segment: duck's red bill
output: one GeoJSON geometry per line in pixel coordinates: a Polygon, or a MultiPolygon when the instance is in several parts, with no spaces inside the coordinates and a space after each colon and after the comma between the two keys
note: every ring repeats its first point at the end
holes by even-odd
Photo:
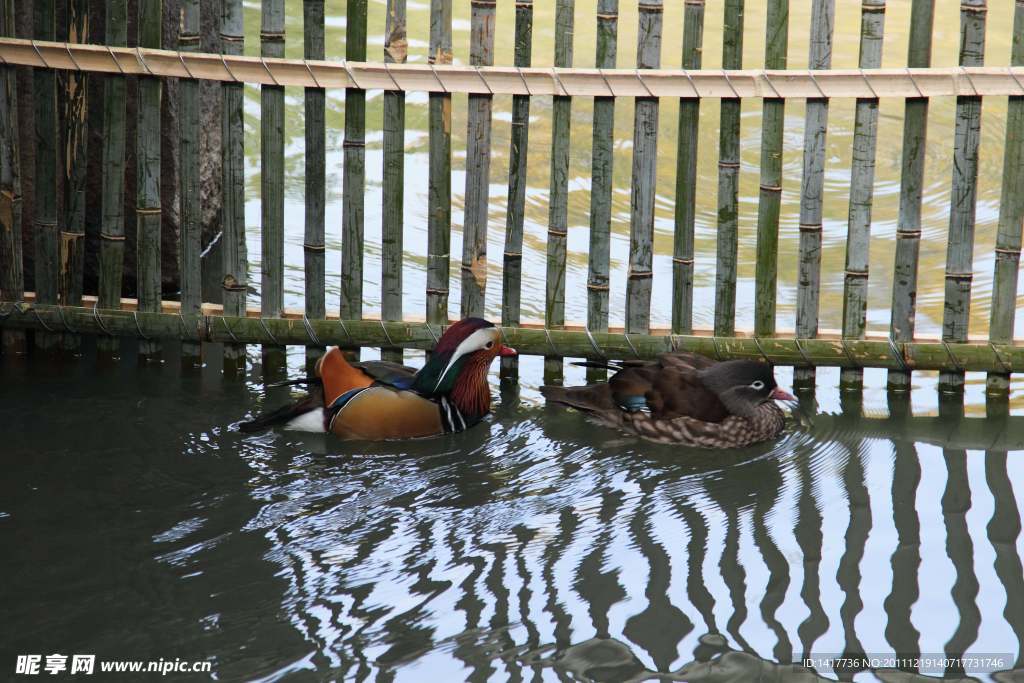
{"type": "Polygon", "coordinates": [[[514,357],[518,355],[517,351],[513,348],[506,346],[502,346],[498,354],[503,357],[514,357]]]}
{"type": "Polygon", "coordinates": [[[793,395],[789,393],[778,387],[776,387],[770,395],[770,399],[785,401],[795,401],[796,399],[793,395]]]}

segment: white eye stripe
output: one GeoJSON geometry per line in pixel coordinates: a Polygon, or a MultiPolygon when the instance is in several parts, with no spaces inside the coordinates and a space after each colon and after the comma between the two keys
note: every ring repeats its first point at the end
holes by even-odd
{"type": "Polygon", "coordinates": [[[480,328],[474,332],[461,342],[454,352],[445,369],[441,374],[435,387],[435,392],[440,386],[448,372],[458,359],[464,355],[479,350],[489,343],[493,344],[495,339],[496,333],[494,327],[480,328]]]}
{"type": "Polygon", "coordinates": [[[753,390],[759,391],[763,389],[765,385],[761,380],[755,380],[750,386],[753,390]]]}

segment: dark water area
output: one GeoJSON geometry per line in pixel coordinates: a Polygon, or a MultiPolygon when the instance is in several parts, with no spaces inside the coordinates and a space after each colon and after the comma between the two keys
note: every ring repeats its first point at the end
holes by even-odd
{"type": "MultiPolygon", "coordinates": [[[[211,660],[212,672],[168,679],[474,681],[807,681],[838,677],[822,665],[816,673],[798,666],[805,655],[997,656],[999,663],[968,671],[969,680],[1020,681],[1024,675],[1024,595],[1020,506],[1024,493],[1024,419],[1004,410],[939,404],[936,411],[870,391],[862,403],[829,390],[802,397],[797,417],[780,441],[742,451],[708,452],[650,444],[584,423],[576,413],[543,407],[531,378],[539,379],[541,359],[524,359],[522,386],[491,385],[499,403],[493,416],[466,434],[409,443],[344,443],[332,437],[281,431],[244,435],[232,426],[252,411],[284,401],[289,389],[265,390],[256,365],[244,380],[223,379],[214,348],[204,370],[184,373],[171,349],[163,363],[140,365],[130,349],[118,363],[100,364],[88,346],[84,357],[60,362],[35,359],[0,364],[0,679],[13,678],[16,654],[95,653],[98,660],[211,660]]],[[[876,669],[840,672],[842,680],[919,681],[963,676],[954,664],[898,673],[879,659],[876,669]]],[[[289,351],[290,373],[298,377],[302,349],[289,351]]],[[[571,369],[566,381],[582,382],[582,371],[571,369]]]]}

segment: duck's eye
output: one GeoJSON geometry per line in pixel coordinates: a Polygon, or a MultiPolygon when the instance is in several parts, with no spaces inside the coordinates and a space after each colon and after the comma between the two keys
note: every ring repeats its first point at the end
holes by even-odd
{"type": "Polygon", "coordinates": [[[494,342],[492,341],[490,341],[486,343],[484,348],[486,349],[490,349],[493,348],[494,344],[494,342]]]}
{"type": "Polygon", "coordinates": [[[765,386],[762,380],[756,380],[749,386],[756,391],[761,391],[765,386]]]}

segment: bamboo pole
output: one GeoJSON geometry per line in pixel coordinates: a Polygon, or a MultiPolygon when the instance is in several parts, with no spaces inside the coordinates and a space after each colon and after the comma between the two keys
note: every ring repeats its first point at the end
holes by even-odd
{"type": "MultiPolygon", "coordinates": [[[[224,279],[222,283],[225,314],[240,315],[245,311],[248,284],[248,263],[245,231],[244,194],[244,156],[243,83],[227,82],[222,85],[222,227],[224,279]]],[[[244,41],[242,0],[224,0],[221,24],[221,47],[224,54],[240,55],[243,51],[244,41]]],[[[244,371],[246,354],[245,345],[232,343],[224,347],[224,367],[227,374],[239,375],[244,371]]]]}
{"type": "MultiPolygon", "coordinates": [[[[83,292],[85,231],[85,207],[88,140],[88,73],[65,71],[58,74],[60,97],[60,127],[63,156],[64,215],[59,240],[58,297],[66,305],[80,305],[83,292]]],[[[68,43],[86,43],[89,39],[88,1],[84,0],[67,0],[65,7],[65,20],[61,22],[61,29],[68,43]]],[[[76,351],[81,343],[78,335],[69,333],[62,336],[64,350],[76,351]]]]}
{"type": "MultiPolygon", "coordinates": [[[[588,308],[587,327],[594,331],[607,331],[609,314],[610,235],[614,157],[614,127],[615,97],[594,97],[593,109],[592,167],[588,269],[588,308]]],[[[596,68],[611,69],[616,68],[618,19],[618,0],[600,0],[597,13],[596,68]]],[[[588,369],[588,382],[596,381],[607,375],[604,370],[588,369]]]]}
{"type": "MultiPolygon", "coordinates": [[[[1024,216],[1024,173],[1020,170],[1024,160],[1024,97],[1012,96],[1008,99],[1002,186],[993,278],[993,288],[989,332],[989,339],[995,342],[1009,341],[1013,339],[1021,243],[1021,227],[1024,216]]],[[[1024,4],[1016,3],[1015,8],[1011,57],[1011,66],[1024,65],[1024,4]]],[[[989,373],[987,380],[987,391],[990,395],[1007,396],[1009,389],[1009,376],[1001,373],[989,373]]]]}
{"type": "MultiPolygon", "coordinates": [[[[487,248],[491,122],[493,96],[489,94],[468,94],[467,159],[462,261],[461,270],[461,316],[484,316],[487,275],[487,248]]],[[[491,66],[494,60],[494,34],[496,6],[494,0],[471,0],[470,64],[474,66],[491,66]]]]}
{"type": "MultiPolygon", "coordinates": [[[[202,304],[201,249],[201,207],[198,199],[200,195],[200,132],[199,81],[195,79],[179,79],[179,147],[180,193],[179,211],[180,221],[181,311],[189,313],[199,313],[202,304]]],[[[183,0],[181,7],[181,19],[179,27],[178,48],[184,52],[195,52],[200,50],[200,0],[183,0]]],[[[182,345],[182,363],[191,365],[200,364],[202,355],[201,345],[185,341],[182,345]]]]}
{"type": "MultiPolygon", "coordinates": [[[[105,308],[116,307],[121,298],[125,247],[124,205],[126,113],[126,78],[120,74],[104,76],[102,175],[102,207],[100,235],[98,306],[105,308]]],[[[106,0],[105,41],[108,45],[127,45],[127,0],[106,0]]],[[[104,354],[115,354],[119,347],[119,339],[102,337],[97,340],[97,349],[104,354]]]]}
{"type": "MultiPolygon", "coordinates": [[[[778,266],[778,236],[782,189],[783,139],[785,120],[785,98],[765,98],[763,102],[760,174],[755,273],[755,332],[760,336],[771,336],[775,334],[778,266]]],[[[788,60],[789,0],[772,0],[768,3],[766,30],[765,69],[786,69],[788,60]]]]}
{"type": "MultiPolygon", "coordinates": [[[[137,287],[140,310],[158,312],[161,300],[161,227],[162,219],[161,196],[161,125],[160,118],[162,82],[158,77],[147,76],[138,78],[136,202],[137,250],[137,287]]],[[[162,12],[162,0],[139,0],[139,45],[154,48],[161,48],[162,12]]],[[[158,357],[161,348],[158,342],[143,339],[139,346],[140,357],[158,357]]]]}
{"type": "MultiPolygon", "coordinates": [[[[326,109],[325,89],[317,87],[306,87],[305,92],[304,128],[305,136],[305,225],[304,248],[305,298],[305,315],[311,319],[324,318],[326,314],[325,291],[326,284],[325,275],[326,139],[325,115],[326,109]]],[[[325,57],[324,34],[324,0],[307,0],[303,3],[304,19],[304,58],[308,60],[321,60],[325,57]]],[[[307,369],[310,373],[325,349],[321,344],[312,343],[306,349],[307,369]]],[[[387,212],[385,208],[385,226],[387,212]]]]}
{"type": "MultiPolygon", "coordinates": [[[[816,336],[818,326],[822,228],[822,208],[826,137],[828,117],[828,99],[812,98],[807,100],[804,153],[804,167],[801,186],[800,227],[796,331],[798,337],[809,338],[816,336]]],[[[809,68],[824,70],[830,69],[834,20],[834,0],[814,0],[812,11],[809,68]]],[[[794,384],[813,385],[815,377],[814,367],[798,367],[794,368],[794,384]]]]}
{"type": "MultiPolygon", "coordinates": [[[[843,334],[849,338],[862,338],[865,332],[868,294],[868,275],[871,219],[879,102],[878,98],[859,98],[856,103],[853,148],[844,289],[843,334]]],[[[882,60],[885,0],[864,0],[862,7],[861,35],[859,67],[865,69],[879,68],[882,60]]],[[[843,368],[840,374],[840,385],[858,389],[863,386],[863,374],[859,368],[843,368]]]]}
{"type": "MultiPolygon", "coordinates": [[[[451,213],[451,95],[445,92],[439,93],[432,92],[429,96],[428,252],[426,294],[426,320],[433,324],[445,324],[448,319],[451,213]]],[[[452,64],[452,0],[431,0],[431,18],[428,63],[432,65],[452,64]]]]}
{"type": "MultiPolygon", "coordinates": [[[[264,317],[278,317],[283,308],[284,274],[284,86],[262,85],[261,90],[261,109],[260,114],[261,136],[261,311],[264,317]]],[[[284,0],[264,0],[261,5],[261,56],[271,58],[283,58],[285,45],[284,0]]],[[[262,355],[264,379],[284,373],[285,351],[283,347],[272,344],[263,346],[262,355]]]]}
{"type": "MultiPolygon", "coordinates": [[[[341,294],[340,313],[342,318],[359,319],[362,315],[365,171],[365,115],[366,91],[359,88],[346,88],[345,95],[344,164],[343,169],[341,294]]],[[[346,61],[366,62],[367,42],[367,0],[348,0],[346,15],[346,61]]]]}
{"type": "MultiPolygon", "coordinates": [[[[564,325],[565,295],[565,275],[568,221],[568,174],[570,150],[571,96],[554,95],[552,103],[552,136],[550,170],[549,214],[547,239],[545,321],[548,328],[557,329],[564,325]]],[[[556,67],[571,67],[573,59],[574,15],[574,0],[556,0],[554,63],[556,67]]],[[[544,377],[546,383],[560,383],[562,375],[562,359],[551,356],[545,359],[544,377]]]]}
{"type": "MultiPolygon", "coordinates": [[[[539,324],[499,328],[507,344],[527,355],[553,355],[591,358],[648,359],[669,351],[689,351],[720,360],[736,358],[759,359],[779,365],[841,366],[853,362],[863,367],[916,370],[939,370],[956,366],[968,371],[1024,372],[1024,345],[975,341],[963,343],[918,339],[913,342],[891,342],[885,337],[870,335],[862,340],[844,339],[836,332],[809,339],[775,337],[758,339],[752,336],[716,337],[706,333],[695,335],[675,335],[661,329],[652,334],[629,334],[628,340],[622,328],[605,333],[587,331],[580,324],[570,329],[546,330],[539,324]]],[[[121,310],[93,309],[94,297],[84,297],[81,308],[31,303],[0,303],[0,329],[29,329],[88,334],[159,338],[224,343],[278,343],[290,345],[308,345],[313,335],[325,344],[348,346],[399,346],[407,348],[430,348],[444,328],[420,322],[383,322],[376,320],[340,321],[336,318],[304,321],[301,312],[287,312],[284,318],[260,318],[258,309],[251,309],[246,317],[222,314],[217,306],[205,305],[203,315],[182,314],[178,302],[163,302],[161,313],[134,310],[127,302],[121,310]]]]}
{"type": "MultiPolygon", "coordinates": [[[[41,303],[55,304],[58,300],[58,266],[59,256],[57,212],[57,145],[56,90],[55,71],[38,68],[33,71],[33,96],[35,125],[34,226],[35,289],[41,303]]],[[[34,4],[34,38],[53,41],[55,29],[54,0],[40,0],[34,4]]],[[[51,349],[59,343],[59,337],[46,333],[38,333],[35,337],[36,346],[41,349],[51,349]]]]}
{"type": "MultiPolygon", "coordinates": [[[[680,110],[679,114],[673,266],[673,288],[672,327],[675,333],[687,334],[692,331],[694,259],[694,239],[697,186],[697,162],[700,102],[700,98],[680,98],[680,110]]],[[[705,2],[701,0],[690,0],[684,4],[684,29],[682,55],[682,68],[690,70],[700,70],[701,64],[705,2]]]]}
{"type": "MultiPolygon", "coordinates": [[[[982,97],[957,97],[953,172],[945,281],[945,298],[943,322],[943,340],[955,342],[966,341],[968,332],[971,284],[973,276],[973,254],[982,97]]],[[[982,66],[984,61],[986,0],[964,0],[961,5],[961,34],[959,62],[961,66],[982,66]]],[[[940,390],[963,390],[964,372],[955,370],[943,370],[938,381],[940,390]]]]}
{"type": "MultiPolygon", "coordinates": [[[[904,121],[900,200],[896,238],[890,330],[890,336],[896,341],[908,341],[914,338],[918,267],[921,231],[921,214],[928,111],[929,101],[926,97],[906,98],[904,121]]],[[[912,4],[908,53],[908,68],[929,67],[931,62],[932,32],[934,16],[934,0],[915,0],[912,4]]],[[[910,390],[911,374],[898,369],[888,372],[887,386],[892,390],[910,390]]]]}
{"type": "MultiPolygon", "coordinates": [[[[521,313],[521,283],[523,232],[525,215],[525,196],[527,180],[527,157],[529,130],[530,97],[526,95],[513,95],[508,190],[508,204],[504,253],[503,276],[502,325],[506,327],[519,325],[521,313]]],[[[522,0],[516,4],[515,41],[514,64],[519,67],[529,67],[532,56],[532,39],[533,7],[532,0],[522,0]]],[[[514,358],[501,358],[501,378],[515,380],[518,376],[518,361],[514,358]]]]}
{"type": "MultiPolygon", "coordinates": [[[[398,91],[384,92],[383,183],[382,231],[382,319],[392,321],[403,318],[402,287],[404,180],[405,94],[398,91]]],[[[406,0],[388,0],[385,35],[384,60],[387,64],[405,63],[408,50],[406,0]]],[[[382,349],[382,359],[401,363],[404,355],[402,349],[382,349]]]]}
{"type": "MultiPolygon", "coordinates": [[[[715,298],[715,330],[717,335],[730,336],[735,328],[735,307],[737,268],[738,230],[738,195],[740,160],[739,154],[741,98],[722,98],[720,106],[720,125],[717,229],[716,243],[717,255],[715,298]]],[[[743,0],[726,0],[724,5],[723,40],[723,68],[728,69],[742,68],[744,4],[743,0]]]]}
{"type": "MultiPolygon", "coordinates": [[[[16,301],[22,298],[24,290],[24,281],[22,243],[22,207],[18,99],[15,67],[5,65],[0,67],[0,300],[16,301]]],[[[0,334],[0,351],[9,355],[26,353],[25,333],[21,330],[3,330],[0,334]]],[[[13,0],[4,0],[0,6],[0,35],[13,36],[15,32],[15,17],[13,0]]]]}

